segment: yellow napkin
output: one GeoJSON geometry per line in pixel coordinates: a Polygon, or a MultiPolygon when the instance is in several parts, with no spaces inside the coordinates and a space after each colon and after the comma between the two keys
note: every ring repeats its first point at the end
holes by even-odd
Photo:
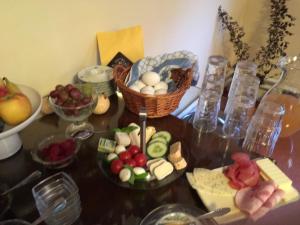
{"type": "Polygon", "coordinates": [[[112,32],[98,32],[97,34],[98,48],[102,66],[103,65],[107,65],[113,58],[118,52],[120,52],[130,59],[133,63],[140,59],[144,57],[144,49],[143,32],[141,26],[132,27],[112,32]]]}

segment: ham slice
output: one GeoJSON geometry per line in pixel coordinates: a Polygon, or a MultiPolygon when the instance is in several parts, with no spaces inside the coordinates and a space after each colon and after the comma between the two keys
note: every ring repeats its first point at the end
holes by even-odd
{"type": "Polygon", "coordinates": [[[239,190],[236,194],[235,198],[235,202],[238,208],[249,215],[251,215],[255,212],[262,206],[264,202],[263,202],[258,198],[255,197],[255,191],[254,189],[250,187],[246,187],[239,190]]]}
{"type": "Polygon", "coordinates": [[[254,213],[250,216],[251,219],[255,221],[262,217],[267,213],[280,202],[280,201],[284,196],[284,191],[283,191],[280,189],[276,189],[272,194],[262,206],[261,208],[260,208],[254,213]]]}
{"type": "Polygon", "coordinates": [[[275,183],[272,181],[264,181],[266,182],[261,182],[259,186],[255,187],[248,187],[240,189],[237,193],[235,197],[235,202],[238,208],[242,211],[250,216],[254,220],[256,220],[263,216],[275,206],[284,196],[284,192],[280,189],[276,189],[275,183]]]}

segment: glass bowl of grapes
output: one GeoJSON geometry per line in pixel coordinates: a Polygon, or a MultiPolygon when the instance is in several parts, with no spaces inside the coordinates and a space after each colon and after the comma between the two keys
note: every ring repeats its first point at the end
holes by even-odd
{"type": "Polygon", "coordinates": [[[77,153],[80,148],[80,142],[74,138],[70,137],[66,137],[64,133],[57,133],[46,137],[40,141],[36,147],[31,151],[32,159],[37,162],[50,169],[60,169],[65,167],[71,164],[75,158],[77,153]]]}
{"type": "Polygon", "coordinates": [[[91,131],[91,134],[94,130],[94,126],[87,121],[87,118],[91,115],[97,104],[98,98],[97,92],[94,86],[88,83],[83,84],[69,84],[64,86],[62,85],[57,85],[54,90],[51,91],[49,97],[49,102],[51,107],[58,116],[67,121],[72,122],[66,129],[66,136],[73,137],[77,133],[83,130],[91,131]]]}

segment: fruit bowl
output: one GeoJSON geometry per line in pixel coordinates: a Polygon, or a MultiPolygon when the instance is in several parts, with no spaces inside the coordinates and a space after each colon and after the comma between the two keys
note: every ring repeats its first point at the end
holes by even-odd
{"type": "Polygon", "coordinates": [[[32,159],[37,162],[48,168],[53,169],[58,169],[63,168],[67,166],[72,163],[76,155],[80,148],[80,144],[75,138],[65,137],[65,134],[60,133],[58,134],[54,134],[47,137],[43,139],[39,142],[37,147],[36,147],[31,151],[32,159]]]}
{"type": "Polygon", "coordinates": [[[31,103],[32,107],[32,112],[31,116],[21,123],[15,126],[13,126],[5,125],[3,132],[0,133],[0,160],[5,159],[13,155],[21,149],[22,143],[22,142],[18,133],[18,132],[22,130],[30,124],[38,115],[41,109],[41,106],[42,98],[38,92],[32,88],[24,85],[18,85],[18,86],[22,92],[24,94],[28,97],[31,103]]]}
{"type": "Polygon", "coordinates": [[[85,120],[92,114],[97,104],[98,96],[96,90],[92,85],[86,84],[77,84],[75,85],[69,84],[65,86],[59,85],[56,86],[55,90],[51,91],[49,98],[50,104],[55,113],[63,119],[72,123],[67,127],[66,132],[67,136],[71,137],[79,131],[84,130],[88,130],[93,131],[94,129],[92,125],[85,120]]]}

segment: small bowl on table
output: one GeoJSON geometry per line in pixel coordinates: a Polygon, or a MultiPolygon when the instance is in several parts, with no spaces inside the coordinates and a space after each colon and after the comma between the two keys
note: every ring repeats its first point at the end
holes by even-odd
{"type": "Polygon", "coordinates": [[[76,155],[80,148],[80,142],[74,138],[70,137],[66,137],[65,134],[53,134],[43,139],[39,142],[37,147],[32,150],[31,153],[33,160],[39,163],[48,168],[53,169],[60,169],[66,167],[72,163],[76,156],[76,155]]]}

